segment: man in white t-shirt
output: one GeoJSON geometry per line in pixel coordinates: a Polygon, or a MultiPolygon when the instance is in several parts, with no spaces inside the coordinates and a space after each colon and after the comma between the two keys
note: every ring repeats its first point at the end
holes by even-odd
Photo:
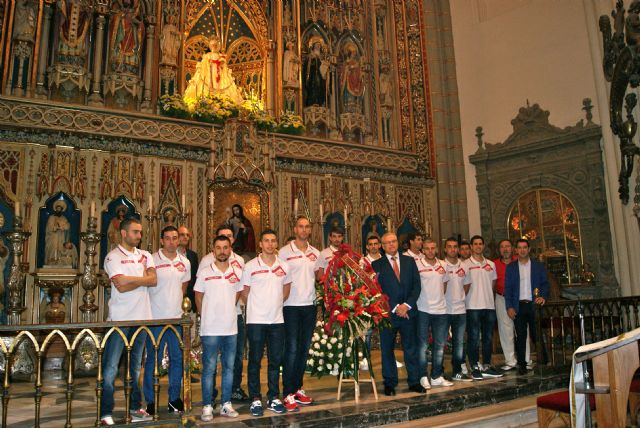
{"type": "Polygon", "coordinates": [[[467,351],[472,371],[472,379],[477,380],[504,376],[491,365],[493,331],[496,323],[494,296],[495,286],[497,277],[495,264],[483,256],[485,245],[484,240],[481,236],[477,235],[471,238],[471,257],[464,262],[467,275],[465,282],[470,284],[468,293],[466,297],[467,330],[468,339],[467,351]],[[482,365],[479,360],[480,337],[482,333],[482,365]]]}
{"type": "Polygon", "coordinates": [[[342,244],[344,240],[344,236],[345,232],[343,228],[338,226],[335,226],[330,229],[328,237],[330,245],[321,251],[315,266],[316,278],[320,280],[334,255],[342,244]]]}
{"type": "Polygon", "coordinates": [[[411,232],[407,234],[406,240],[407,238],[408,248],[403,254],[409,256],[413,258],[417,261],[425,257],[422,251],[423,250],[424,240],[423,236],[418,232],[411,232]]]}
{"type": "Polygon", "coordinates": [[[462,371],[462,367],[465,363],[464,346],[464,337],[466,325],[466,314],[465,301],[466,293],[469,289],[469,284],[464,282],[467,275],[464,264],[458,257],[458,243],[457,239],[450,237],[445,242],[445,264],[449,281],[446,288],[445,297],[448,319],[448,326],[450,327],[452,335],[452,381],[470,381],[474,380],[462,371]]]}
{"type": "Polygon", "coordinates": [[[283,368],[283,388],[284,404],[289,412],[298,410],[298,404],[309,405],[314,401],[303,390],[303,379],[316,320],[317,308],[316,310],[315,266],[320,254],[318,250],[308,243],[312,227],[308,218],[304,216],[297,216],[294,231],[295,240],[282,247],[279,252],[279,257],[287,263],[290,269],[291,289],[288,299],[284,303],[283,311],[285,330],[285,342],[283,368]]]}
{"type": "Polygon", "coordinates": [[[228,260],[231,253],[231,242],[227,236],[217,236],[213,241],[215,261],[200,270],[194,287],[197,310],[201,318],[201,326],[200,333],[203,351],[203,369],[201,382],[203,406],[201,418],[205,422],[213,420],[212,392],[213,388],[213,380],[216,376],[218,353],[219,351],[222,365],[221,386],[221,406],[220,415],[228,417],[237,417],[238,413],[232,408],[231,399],[235,356],[237,343],[237,323],[236,304],[243,287],[241,283],[242,271],[232,265],[228,260]]]}
{"type": "MultiPolygon", "coordinates": [[[[142,237],[142,226],[139,220],[132,218],[127,218],[120,223],[121,244],[108,253],[105,259],[104,268],[111,282],[111,297],[109,303],[108,321],[147,321],[152,319],[152,315],[148,292],[148,287],[155,287],[157,279],[152,255],[145,251],[137,249],[142,237]]],[[[114,425],[112,414],[114,406],[114,385],[120,359],[125,345],[120,335],[114,332],[107,341],[103,354],[103,379],[100,409],[101,425],[114,425]]],[[[145,409],[141,407],[141,396],[139,384],[139,377],[146,335],[142,330],[132,345],[130,357],[130,374],[132,381],[129,410],[133,423],[152,419],[145,409]]],[[[136,327],[120,327],[129,341],[137,329],[136,327]]]]}
{"type": "MultiPolygon", "coordinates": [[[[162,230],[160,239],[161,249],[153,255],[157,278],[157,286],[149,289],[149,296],[153,319],[177,319],[182,317],[182,301],[190,281],[191,272],[189,259],[177,252],[179,237],[178,229],[173,226],[167,226],[162,230]]],[[[169,380],[168,395],[168,413],[184,412],[184,406],[180,397],[182,382],[182,351],[179,344],[179,339],[172,330],[166,330],[160,341],[157,352],[157,358],[158,370],[161,366],[165,347],[167,347],[169,362],[168,376],[169,380]]],[[[153,380],[155,351],[150,337],[148,337],[143,386],[143,390],[147,407],[147,412],[152,415],[155,413],[153,380]]],[[[164,326],[153,326],[149,328],[156,342],[164,326]]],[[[181,333],[181,327],[177,324],[176,329],[181,333]]]]}
{"type": "Polygon", "coordinates": [[[244,287],[243,298],[246,302],[247,310],[247,334],[249,345],[248,367],[247,372],[249,394],[252,400],[250,411],[253,416],[263,416],[262,398],[260,390],[260,367],[266,343],[268,352],[268,365],[267,374],[268,380],[267,409],[279,414],[286,413],[286,409],[279,397],[279,387],[280,369],[283,359],[285,330],[284,325],[283,304],[289,296],[291,287],[290,270],[288,263],[276,257],[277,239],[276,232],[270,229],[264,229],[261,234],[259,243],[262,253],[247,263],[241,281],[244,287]]]}
{"type": "Polygon", "coordinates": [[[450,386],[454,385],[443,377],[444,346],[447,338],[448,330],[448,318],[446,312],[445,291],[449,278],[444,262],[437,259],[436,254],[437,250],[435,241],[431,239],[424,240],[425,257],[416,259],[416,263],[420,277],[421,285],[421,291],[417,300],[418,316],[417,326],[419,367],[422,373],[421,384],[426,390],[431,386],[450,386]],[[433,339],[432,354],[432,370],[430,383],[427,372],[427,359],[426,354],[429,336],[430,327],[433,339]]]}
{"type": "MultiPolygon", "coordinates": [[[[237,342],[232,391],[231,397],[232,401],[238,401],[242,402],[247,401],[249,397],[241,387],[243,366],[244,348],[246,334],[245,327],[245,321],[243,315],[243,311],[244,303],[239,298],[236,307],[238,331],[237,336],[237,342]]],[[[221,225],[216,229],[215,236],[226,236],[231,241],[232,249],[229,258],[229,262],[233,267],[242,271],[245,264],[244,258],[233,251],[234,233],[230,226],[226,225],[221,225]]],[[[206,267],[215,261],[215,256],[213,251],[203,257],[200,266],[206,267]]],[[[216,380],[214,377],[213,382],[213,390],[212,402],[215,403],[217,397],[216,380]]]]}

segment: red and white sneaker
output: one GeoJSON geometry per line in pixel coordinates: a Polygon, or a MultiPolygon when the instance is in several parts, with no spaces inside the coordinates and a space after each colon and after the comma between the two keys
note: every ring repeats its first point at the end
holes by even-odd
{"type": "Polygon", "coordinates": [[[294,394],[295,401],[299,404],[304,405],[309,405],[313,403],[313,399],[311,397],[307,396],[304,390],[300,389],[294,394]]]}
{"type": "Polygon", "coordinates": [[[299,407],[293,394],[288,394],[284,399],[284,405],[287,411],[290,412],[295,412],[299,411],[299,407]]]}

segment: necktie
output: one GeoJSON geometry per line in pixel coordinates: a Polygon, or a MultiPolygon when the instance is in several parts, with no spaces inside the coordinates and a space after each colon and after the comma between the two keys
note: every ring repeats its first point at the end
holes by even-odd
{"type": "Polygon", "coordinates": [[[392,261],[392,266],[395,274],[398,280],[399,282],[400,280],[400,272],[399,267],[397,261],[397,257],[395,256],[393,256],[391,257],[392,261]]]}

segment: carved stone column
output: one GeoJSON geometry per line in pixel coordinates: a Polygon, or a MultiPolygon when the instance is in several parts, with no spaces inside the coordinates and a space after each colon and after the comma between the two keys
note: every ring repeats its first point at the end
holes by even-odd
{"type": "MultiPolygon", "coordinates": [[[[270,40],[267,53],[267,58],[266,79],[268,88],[276,88],[275,75],[275,63],[276,47],[274,42],[270,40]]],[[[273,115],[275,114],[276,99],[275,98],[276,95],[274,90],[269,90],[271,91],[267,91],[267,103],[266,107],[268,112],[273,115]]]]}
{"type": "Polygon", "coordinates": [[[141,104],[141,111],[149,113],[153,112],[152,95],[152,83],[154,66],[154,54],[155,50],[153,45],[154,41],[156,18],[153,16],[147,16],[146,21],[147,25],[146,30],[146,47],[144,71],[144,83],[143,100],[141,104]]]}
{"type": "Polygon", "coordinates": [[[107,5],[101,4],[97,7],[96,28],[96,36],[94,46],[94,54],[93,75],[91,93],[88,99],[88,104],[92,106],[104,106],[104,101],[101,91],[103,60],[103,54],[104,36],[106,20],[105,15],[108,11],[107,5]]]}
{"type": "Polygon", "coordinates": [[[47,98],[47,88],[45,88],[45,76],[48,59],[49,45],[49,38],[52,14],[53,12],[51,4],[45,3],[43,11],[43,20],[38,61],[35,96],[37,98],[47,98]]]}

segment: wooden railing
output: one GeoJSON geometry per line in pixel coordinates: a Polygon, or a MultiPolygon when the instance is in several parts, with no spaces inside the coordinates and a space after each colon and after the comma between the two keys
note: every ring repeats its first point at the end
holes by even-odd
{"type": "MultiPolygon", "coordinates": [[[[190,305],[183,305],[184,314],[182,318],[147,321],[136,321],[118,322],[3,326],[0,329],[0,355],[4,356],[4,368],[2,388],[2,427],[8,427],[12,381],[11,370],[15,355],[24,341],[31,347],[36,357],[34,373],[34,426],[39,427],[41,416],[41,401],[43,394],[43,370],[46,353],[53,342],[62,342],[66,353],[65,369],[66,389],[66,419],[65,428],[72,427],[72,409],[75,375],[75,355],[81,342],[88,337],[92,342],[97,353],[96,400],[96,426],[100,426],[100,405],[103,387],[103,352],[110,337],[118,334],[124,343],[123,355],[125,363],[125,423],[131,422],[129,411],[130,396],[133,382],[130,375],[131,350],[133,344],[140,335],[146,332],[154,348],[145,352],[155,352],[155,360],[153,378],[155,404],[159,403],[160,388],[159,384],[160,370],[157,363],[160,343],[165,334],[174,334],[177,338],[182,351],[183,361],[183,400],[186,414],[191,408],[191,328],[193,324],[189,314],[190,305]],[[126,327],[132,327],[136,330],[127,338],[122,329],[126,327]],[[161,332],[154,336],[148,327],[161,326],[161,332]],[[182,334],[177,330],[181,326],[182,334]]],[[[158,410],[152,418],[158,420],[158,410]]],[[[15,410],[24,413],[25,408],[15,410]]]]}

